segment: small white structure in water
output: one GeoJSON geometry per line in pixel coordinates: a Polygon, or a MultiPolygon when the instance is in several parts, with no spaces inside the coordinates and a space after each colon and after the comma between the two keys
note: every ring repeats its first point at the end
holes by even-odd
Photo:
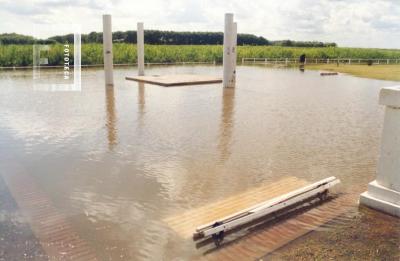
{"type": "Polygon", "coordinates": [[[113,85],[113,53],[112,46],[113,48],[112,39],[112,32],[111,15],[107,14],[103,15],[103,54],[104,62],[105,80],[105,84],[108,85],[113,85]]]}
{"type": "Polygon", "coordinates": [[[236,77],[236,64],[237,54],[236,50],[237,38],[237,24],[233,22],[233,14],[228,12],[225,16],[224,38],[223,43],[223,87],[228,88],[235,87],[236,77]]]}
{"type": "Polygon", "coordinates": [[[360,203],[381,211],[400,217],[400,86],[396,87],[388,88],[383,88],[380,93],[380,98],[379,103],[386,106],[385,111],[384,123],[381,144],[381,148],[376,180],[372,181],[368,186],[368,191],[361,194],[360,203]]]}
{"type": "Polygon", "coordinates": [[[138,71],[138,75],[140,76],[144,76],[144,26],[142,22],[138,22],[140,23],[137,23],[137,57],[138,71]]]}

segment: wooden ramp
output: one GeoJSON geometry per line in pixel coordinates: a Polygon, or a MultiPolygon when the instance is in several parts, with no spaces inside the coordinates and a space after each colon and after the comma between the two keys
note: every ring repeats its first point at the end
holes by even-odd
{"type": "Polygon", "coordinates": [[[128,76],[124,79],[140,82],[158,85],[166,87],[180,86],[189,85],[210,84],[217,83],[221,83],[222,79],[218,77],[203,75],[181,74],[177,75],[163,75],[141,76],[128,76]]]}
{"type": "Polygon", "coordinates": [[[203,224],[205,224],[252,206],[259,203],[302,187],[309,184],[304,180],[293,177],[287,177],[276,182],[264,184],[258,187],[207,205],[181,213],[175,216],[169,217],[164,220],[174,231],[184,238],[191,238],[197,227],[203,224]]]}

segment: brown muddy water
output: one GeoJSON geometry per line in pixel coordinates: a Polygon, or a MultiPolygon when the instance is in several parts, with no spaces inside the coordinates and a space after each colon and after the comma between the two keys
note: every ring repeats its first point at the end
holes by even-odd
{"type": "MultiPolygon", "coordinates": [[[[325,233],[333,233],[345,224],[352,224],[352,219],[362,211],[357,204],[358,195],[365,190],[368,182],[374,179],[383,117],[383,108],[378,105],[378,95],[380,88],[399,84],[394,82],[365,79],[345,75],[321,77],[317,71],[301,72],[297,70],[238,66],[237,88],[224,90],[220,84],[167,88],[124,80],[125,76],[137,74],[134,68],[119,68],[114,71],[115,87],[104,88],[103,70],[99,69],[82,70],[82,90],[78,92],[53,92],[32,90],[32,71],[0,71],[0,171],[5,180],[11,177],[29,177],[29,181],[21,180],[20,186],[29,189],[35,182],[35,187],[72,226],[73,230],[92,248],[100,260],[186,260],[201,256],[202,252],[196,249],[191,239],[182,239],[162,221],[166,218],[242,192],[264,183],[273,182],[285,177],[292,176],[312,182],[333,175],[342,179],[341,193],[349,195],[353,199],[350,210],[329,225],[320,229],[325,233]]],[[[148,74],[190,73],[221,75],[220,66],[164,66],[146,68],[148,74]]],[[[50,70],[43,74],[51,82],[54,75],[50,70]]],[[[354,247],[369,244],[354,239],[354,247]]],[[[8,209],[1,206],[2,217],[7,214],[8,209]]],[[[400,229],[392,231],[392,235],[399,235],[400,229]]],[[[375,219],[368,219],[372,228],[375,219]]],[[[394,244],[400,244],[399,236],[394,244]]],[[[21,218],[18,222],[29,222],[21,218]]]]}

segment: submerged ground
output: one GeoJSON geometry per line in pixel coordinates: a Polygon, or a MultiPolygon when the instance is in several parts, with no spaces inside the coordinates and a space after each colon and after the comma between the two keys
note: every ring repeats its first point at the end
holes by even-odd
{"type": "MultiPolygon", "coordinates": [[[[357,202],[359,194],[365,190],[369,181],[374,180],[384,109],[378,105],[379,88],[398,84],[394,82],[359,78],[348,75],[321,77],[318,71],[239,66],[237,87],[233,90],[225,90],[218,85],[165,88],[125,81],[124,76],[136,74],[135,68],[115,69],[115,85],[113,89],[105,89],[102,69],[84,70],[82,74],[82,90],[78,92],[51,92],[34,90],[31,71],[0,71],[0,174],[7,180],[17,177],[28,177],[39,191],[71,225],[74,230],[93,248],[101,260],[154,260],[191,259],[200,257],[203,251],[195,248],[192,241],[180,237],[163,222],[164,218],[220,200],[266,183],[274,182],[286,177],[294,177],[311,182],[333,175],[343,180],[339,191],[351,198],[350,210],[319,229],[285,246],[265,258],[288,259],[380,259],[395,260],[399,257],[400,227],[399,220],[365,208],[359,208],[357,202]]],[[[47,258],[30,227],[30,221],[25,219],[13,199],[14,186],[22,186],[28,190],[34,189],[31,183],[21,180],[13,184],[0,179],[1,208],[0,232],[5,243],[0,244],[0,256],[19,258],[21,253],[38,260],[47,258]]],[[[147,68],[147,74],[189,73],[221,75],[221,66],[165,66],[147,68]]],[[[45,71],[42,76],[51,83],[55,76],[53,71],[45,71]]]]}
{"type": "Polygon", "coordinates": [[[316,231],[294,241],[288,245],[263,258],[266,260],[396,260],[400,259],[400,221],[395,217],[381,213],[365,207],[360,207],[359,213],[353,215],[351,221],[342,223],[336,219],[328,223],[323,227],[335,227],[335,229],[316,231]]]}

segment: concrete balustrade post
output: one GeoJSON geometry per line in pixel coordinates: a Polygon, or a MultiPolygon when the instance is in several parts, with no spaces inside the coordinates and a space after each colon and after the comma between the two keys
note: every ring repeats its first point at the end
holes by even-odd
{"type": "Polygon", "coordinates": [[[380,104],[386,106],[385,111],[383,131],[381,141],[380,157],[379,159],[376,180],[372,181],[368,186],[368,190],[361,195],[360,199],[360,203],[381,211],[400,217],[400,86],[396,87],[388,88],[383,88],[380,93],[380,104]]]}
{"type": "Polygon", "coordinates": [[[137,23],[137,58],[138,70],[138,74],[139,76],[143,76],[144,74],[144,26],[142,22],[138,22],[140,23],[137,23]]]}
{"type": "Polygon", "coordinates": [[[112,46],[113,48],[112,39],[112,32],[111,15],[106,14],[104,15],[103,16],[103,53],[105,77],[105,84],[108,85],[113,85],[113,53],[112,46]]]}

